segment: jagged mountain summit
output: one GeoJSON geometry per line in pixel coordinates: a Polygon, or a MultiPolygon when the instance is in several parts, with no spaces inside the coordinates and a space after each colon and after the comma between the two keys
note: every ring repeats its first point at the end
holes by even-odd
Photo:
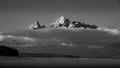
{"type": "Polygon", "coordinates": [[[89,24],[82,23],[79,21],[70,21],[69,18],[64,17],[66,16],[62,16],[56,20],[55,21],[51,26],[52,27],[57,27],[55,28],[60,27],[73,28],[82,28],[80,27],[87,29],[85,28],[96,29],[98,28],[98,26],[89,24]]]}
{"type": "Polygon", "coordinates": [[[37,21],[28,28],[30,29],[34,29],[32,30],[43,28],[45,28],[45,25],[42,25],[42,27],[38,21],[37,21]]]}
{"type": "Polygon", "coordinates": [[[64,16],[62,16],[56,20],[55,21],[51,26],[52,27],[57,27],[55,28],[60,27],[69,27],[70,21],[69,19],[64,16]]]}

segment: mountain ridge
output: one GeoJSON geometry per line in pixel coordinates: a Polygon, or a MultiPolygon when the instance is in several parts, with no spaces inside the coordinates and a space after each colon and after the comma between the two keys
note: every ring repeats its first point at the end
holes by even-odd
{"type": "MultiPolygon", "coordinates": [[[[52,28],[57,28],[61,27],[70,28],[82,28],[87,29],[88,28],[93,29],[97,29],[99,27],[96,25],[94,25],[82,23],[79,21],[72,21],[68,18],[64,16],[63,16],[59,17],[59,18],[54,21],[56,22],[54,22],[49,26],[52,28]]],[[[45,25],[41,26],[39,22],[37,21],[28,28],[31,29],[37,30],[43,28],[47,27],[45,25]]]]}

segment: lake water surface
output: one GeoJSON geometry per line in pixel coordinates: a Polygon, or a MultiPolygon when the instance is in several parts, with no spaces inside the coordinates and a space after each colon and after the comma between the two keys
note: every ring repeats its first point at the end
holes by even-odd
{"type": "Polygon", "coordinates": [[[14,67],[34,67],[32,68],[37,67],[65,67],[63,66],[68,67],[92,67],[90,66],[95,67],[105,67],[103,66],[108,67],[106,66],[112,67],[119,66],[120,68],[120,59],[100,59],[88,58],[90,59],[86,58],[30,58],[32,57],[27,58],[23,58],[9,57],[4,57],[6,58],[1,57],[0,60],[0,66],[3,67],[9,67],[7,68],[14,67]]]}

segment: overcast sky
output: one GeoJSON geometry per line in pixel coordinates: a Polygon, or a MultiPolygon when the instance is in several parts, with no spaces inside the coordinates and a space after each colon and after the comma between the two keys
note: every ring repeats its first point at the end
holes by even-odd
{"type": "Polygon", "coordinates": [[[0,0],[0,31],[15,29],[20,29],[24,28],[28,26],[34,22],[36,21],[40,21],[41,24],[43,24],[47,25],[51,23],[60,16],[63,15],[70,18],[71,20],[75,20],[87,23],[100,25],[101,26],[107,26],[112,25],[119,26],[120,28],[120,0],[0,0]]]}

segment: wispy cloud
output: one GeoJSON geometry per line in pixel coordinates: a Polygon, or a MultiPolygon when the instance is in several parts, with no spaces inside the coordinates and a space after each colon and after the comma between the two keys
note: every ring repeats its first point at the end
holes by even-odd
{"type": "Polygon", "coordinates": [[[71,46],[72,47],[73,46],[77,46],[77,44],[73,43],[69,43],[61,42],[60,45],[65,46],[71,46]]]}
{"type": "Polygon", "coordinates": [[[6,35],[0,35],[0,44],[2,44],[14,46],[18,45],[25,46],[31,46],[35,44],[35,39],[25,36],[20,36],[6,35]]]}
{"type": "Polygon", "coordinates": [[[19,40],[31,41],[33,42],[36,41],[32,38],[25,36],[26,37],[22,36],[16,36],[8,35],[3,37],[6,38],[4,39],[9,38],[19,40]]]}
{"type": "Polygon", "coordinates": [[[105,27],[101,27],[97,28],[98,30],[103,31],[104,31],[117,35],[119,34],[120,36],[120,32],[119,29],[115,28],[116,29],[112,29],[105,27]]]}

